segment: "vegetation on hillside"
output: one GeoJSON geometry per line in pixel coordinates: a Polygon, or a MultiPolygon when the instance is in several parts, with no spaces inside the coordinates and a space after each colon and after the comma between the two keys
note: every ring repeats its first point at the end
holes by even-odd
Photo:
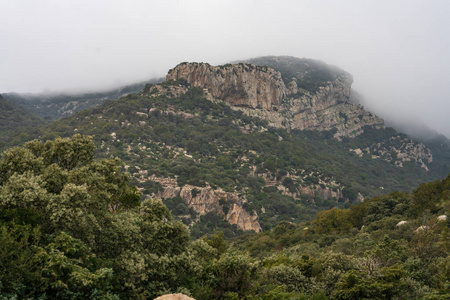
{"type": "Polygon", "coordinates": [[[76,135],[71,138],[60,138],[44,142],[36,140],[3,152],[0,165],[0,294],[7,299],[121,299],[150,299],[167,292],[182,292],[199,299],[447,299],[450,282],[449,255],[449,221],[446,217],[450,211],[450,175],[444,180],[420,185],[412,194],[396,192],[373,198],[347,209],[334,208],[320,213],[309,223],[282,222],[272,230],[257,234],[242,235],[229,244],[220,232],[194,241],[190,239],[187,227],[172,217],[170,212],[159,199],[140,200],[140,192],[129,184],[129,176],[121,170],[121,161],[117,158],[94,159],[94,141],[88,136],[76,135]]]}
{"type": "Polygon", "coordinates": [[[242,236],[234,240],[231,248],[247,253],[250,257],[259,262],[261,278],[255,281],[255,290],[262,294],[262,298],[271,293],[276,293],[278,297],[266,299],[297,299],[294,293],[303,293],[306,300],[309,294],[311,299],[448,299],[450,283],[450,243],[449,239],[450,175],[445,179],[421,185],[412,193],[393,192],[382,196],[369,199],[364,202],[346,209],[335,208],[318,213],[312,222],[297,224],[282,222],[272,230],[262,233],[242,236]]]}
{"type": "MultiPolygon", "coordinates": [[[[258,214],[258,221],[264,231],[276,226],[280,221],[299,222],[311,220],[317,212],[334,207],[344,209],[366,197],[378,196],[391,191],[410,191],[420,183],[442,178],[450,172],[450,156],[448,148],[437,143],[433,144],[433,162],[426,161],[425,168],[412,158],[401,158],[395,150],[404,146],[403,136],[389,128],[383,129],[366,127],[361,135],[339,141],[333,138],[334,130],[323,132],[278,129],[268,126],[267,121],[254,117],[250,117],[220,101],[208,99],[201,88],[191,87],[185,79],[163,82],[154,88],[152,84],[146,84],[142,93],[128,95],[115,101],[109,100],[97,106],[76,113],[72,116],[39,127],[37,123],[26,124],[17,110],[14,114],[0,108],[0,116],[4,115],[5,122],[0,127],[9,130],[2,135],[0,149],[20,144],[38,137],[42,139],[54,139],[59,136],[69,137],[76,133],[93,135],[97,158],[119,157],[125,164],[124,169],[132,175],[130,182],[142,192],[142,199],[149,198],[163,191],[161,180],[170,179],[181,188],[186,185],[194,185],[194,192],[204,187],[209,187],[233,193],[239,201],[239,206],[251,214],[258,214]],[[353,150],[367,149],[376,144],[382,144],[386,149],[370,149],[371,153],[360,156],[353,150]],[[20,130],[13,129],[15,117],[25,126],[20,130]]],[[[268,65],[280,71],[285,80],[294,77],[298,80],[311,79],[311,87],[303,86],[311,92],[345,72],[317,61],[287,57],[265,57],[251,61],[258,64],[268,65]]],[[[175,218],[190,226],[192,236],[196,237],[222,230],[227,238],[242,234],[237,226],[228,224],[220,210],[200,216],[177,195],[169,199],[164,199],[164,203],[171,209],[175,218]]],[[[78,100],[70,98],[40,99],[61,105],[78,100]]],[[[233,204],[220,199],[219,203],[226,215],[233,204]]],[[[86,101],[100,95],[85,95],[86,101]]]]}
{"type": "MultiPolygon", "coordinates": [[[[395,167],[392,163],[382,160],[375,160],[368,156],[359,157],[348,150],[352,147],[364,145],[367,141],[390,137],[398,133],[390,129],[375,129],[347,142],[339,142],[333,138],[333,132],[291,131],[269,127],[266,121],[245,115],[221,101],[214,102],[205,98],[202,89],[191,86],[186,92],[177,97],[158,96],[147,93],[129,95],[115,101],[109,101],[43,127],[38,135],[44,139],[52,139],[58,136],[69,137],[75,133],[94,135],[98,157],[118,156],[126,163],[128,171],[133,175],[132,183],[142,189],[145,198],[161,191],[161,185],[149,179],[150,175],[175,178],[180,187],[186,184],[202,187],[208,185],[229,191],[247,199],[246,209],[251,213],[257,211],[262,229],[268,230],[283,220],[294,222],[309,220],[320,210],[336,207],[344,208],[360,196],[375,196],[394,190],[408,191],[421,182],[442,177],[445,169],[432,169],[428,172],[413,162],[405,162],[403,168],[395,167]],[[321,194],[320,190],[339,194],[334,198],[321,194]],[[309,195],[299,192],[303,186],[312,190],[309,195]],[[268,184],[264,178],[276,184],[268,184]],[[277,187],[285,187],[284,192],[277,187]]],[[[192,230],[196,237],[222,229],[230,237],[239,233],[238,227],[229,226],[218,220],[214,226],[198,226],[192,230]]],[[[173,212],[187,224],[200,220],[196,214],[185,212],[190,209],[181,207],[173,212]]],[[[164,86],[184,87],[175,81],[164,86]]],[[[166,203],[173,209],[172,200],[168,199],[166,203]]]]}
{"type": "Polygon", "coordinates": [[[7,100],[0,93],[0,149],[5,149],[12,146],[21,144],[32,135],[37,135],[39,126],[45,123],[44,121],[26,109],[14,104],[7,100]]]}
{"type": "MultiPolygon", "coordinates": [[[[148,179],[152,175],[161,178],[175,178],[180,187],[186,184],[204,188],[208,183],[212,188],[221,188],[247,200],[243,208],[252,213],[257,212],[262,230],[271,229],[281,221],[299,222],[311,219],[318,211],[335,207],[344,208],[362,196],[376,196],[394,190],[409,191],[419,183],[444,177],[449,170],[443,161],[435,160],[433,167],[427,172],[414,162],[404,162],[402,168],[396,167],[393,163],[379,159],[375,160],[368,156],[359,157],[349,150],[398,135],[393,129],[368,129],[356,138],[339,142],[333,138],[333,131],[322,132],[276,129],[268,126],[266,121],[245,115],[223,102],[207,100],[202,89],[194,87],[187,88],[186,82],[165,82],[160,87],[181,89],[185,92],[177,96],[155,95],[148,87],[144,93],[132,94],[115,101],[111,100],[40,128],[24,129],[21,135],[12,134],[4,139],[8,146],[38,137],[51,140],[58,136],[69,137],[76,133],[93,135],[99,157],[107,158],[113,155],[122,159],[133,176],[130,182],[140,188],[144,198],[158,193],[162,187],[158,182],[148,179]],[[309,188],[309,193],[304,192],[303,188],[309,188]]],[[[174,215],[186,224],[192,225],[198,221],[202,223],[191,228],[195,237],[222,229],[228,238],[242,232],[236,227],[223,222],[224,216],[213,215],[200,217],[187,207],[172,199],[165,199],[167,205],[174,211],[174,215]]],[[[226,208],[227,202],[221,205],[226,208]]]]}
{"type": "MultiPolygon", "coordinates": [[[[246,116],[242,112],[233,110],[224,102],[213,102],[204,98],[203,91],[199,88],[192,87],[179,97],[153,96],[146,94],[130,95],[114,102],[110,101],[50,125],[42,136],[46,138],[58,135],[70,136],[74,131],[94,135],[98,145],[105,143],[97,152],[107,155],[112,154],[120,157],[130,165],[136,165],[152,174],[167,176],[177,175],[180,185],[187,183],[204,186],[205,182],[230,190],[240,190],[243,184],[248,185],[242,178],[251,173],[250,166],[257,167],[256,173],[295,174],[303,169],[305,173],[318,172],[323,176],[335,179],[349,187],[358,183],[362,188],[356,191],[367,195],[380,194],[381,185],[388,190],[411,188],[418,183],[436,175],[424,171],[413,163],[397,169],[390,163],[365,157],[359,158],[348,150],[348,145],[332,138],[333,132],[319,132],[277,129],[267,126],[266,121],[246,116]],[[413,183],[404,183],[406,178],[415,178],[413,183]],[[359,176],[362,170],[369,172],[369,176],[359,176]],[[384,181],[383,176],[392,177],[392,181],[384,181]],[[171,168],[169,164],[176,164],[178,168],[171,168]],[[180,151],[192,156],[180,155],[180,151]]],[[[374,130],[369,136],[361,135],[360,140],[367,138],[373,139],[378,135],[388,137],[398,133],[392,130],[374,130]]]]}

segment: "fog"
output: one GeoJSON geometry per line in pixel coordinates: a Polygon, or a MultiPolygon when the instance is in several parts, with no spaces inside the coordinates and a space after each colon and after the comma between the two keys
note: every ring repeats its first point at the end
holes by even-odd
{"type": "Polygon", "coordinates": [[[261,0],[255,1],[172,1],[67,0],[63,1],[3,0],[0,4],[0,92],[25,92],[99,90],[162,76],[171,68],[183,61],[199,61],[218,64],[265,55],[287,55],[317,59],[344,69],[353,75],[355,89],[366,97],[365,107],[390,119],[422,122],[450,138],[450,58],[450,1],[398,1],[379,0],[373,1],[350,0],[272,1],[261,0]]]}

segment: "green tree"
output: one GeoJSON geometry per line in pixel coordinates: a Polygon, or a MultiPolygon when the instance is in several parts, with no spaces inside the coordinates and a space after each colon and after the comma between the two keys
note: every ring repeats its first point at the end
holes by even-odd
{"type": "Polygon", "coordinates": [[[0,243],[0,278],[2,294],[20,298],[32,298],[45,297],[63,299],[84,299],[89,298],[114,299],[118,297],[127,298],[153,298],[164,292],[193,287],[193,280],[198,270],[200,264],[193,258],[194,252],[190,247],[189,231],[181,222],[173,220],[169,210],[159,199],[147,199],[140,203],[140,193],[137,188],[129,186],[129,174],[122,172],[122,162],[116,158],[94,160],[94,145],[91,137],[76,135],[71,138],[59,138],[44,143],[36,140],[20,147],[5,151],[0,162],[0,243]]]}
{"type": "Polygon", "coordinates": [[[347,231],[352,228],[352,224],[350,220],[350,215],[348,210],[346,210],[335,208],[330,209],[332,210],[323,211],[319,212],[316,216],[314,220],[313,219],[314,230],[319,233],[330,233],[334,231],[341,232],[347,231]]]}
{"type": "Polygon", "coordinates": [[[221,298],[226,292],[233,292],[238,294],[240,298],[250,293],[250,290],[253,282],[252,275],[254,275],[256,270],[249,257],[240,253],[233,252],[231,253],[226,253],[217,260],[212,263],[211,268],[212,274],[214,278],[213,290],[217,298],[221,298]]]}

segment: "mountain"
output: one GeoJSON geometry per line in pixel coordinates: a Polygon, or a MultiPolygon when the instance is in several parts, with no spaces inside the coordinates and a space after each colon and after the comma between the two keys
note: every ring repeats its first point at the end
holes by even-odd
{"type": "MultiPolygon", "coordinates": [[[[290,57],[265,57],[249,61],[261,64],[265,64],[276,68],[258,67],[252,64],[244,64],[216,67],[205,64],[180,64],[167,75],[167,80],[177,80],[185,77],[188,83],[194,86],[198,86],[210,92],[213,97],[224,101],[249,116],[256,116],[268,121],[270,126],[276,128],[325,131],[333,131],[333,137],[339,140],[346,138],[353,138],[364,133],[364,128],[368,127],[366,134],[373,128],[380,129],[385,127],[383,120],[364,110],[363,107],[350,101],[352,79],[349,74],[334,67],[329,67],[322,63],[310,60],[302,60],[290,57]],[[315,84],[305,84],[313,81],[315,84]],[[285,73],[276,72],[277,69],[285,73]]],[[[379,141],[368,145],[363,149],[358,148],[349,149],[359,155],[370,155],[393,163],[402,166],[403,162],[413,160],[426,170],[433,159],[431,151],[423,145],[393,132],[388,140],[384,137],[379,141]]]]}
{"type": "Polygon", "coordinates": [[[15,104],[23,107],[40,117],[47,120],[56,120],[74,114],[74,113],[100,104],[107,100],[114,100],[127,95],[128,94],[141,92],[148,83],[154,84],[162,81],[162,79],[152,79],[152,80],[119,87],[111,90],[94,92],[80,93],[38,93],[34,94],[30,93],[7,93],[3,94],[4,98],[15,104]]]}
{"type": "Polygon", "coordinates": [[[51,139],[58,135],[65,137],[78,133],[94,136],[99,157],[119,156],[125,163],[125,168],[145,197],[159,196],[175,215],[191,228],[191,234],[195,237],[221,229],[229,237],[247,230],[259,231],[271,229],[282,220],[297,222],[311,219],[318,211],[335,207],[346,207],[367,197],[378,196],[394,190],[410,191],[420,183],[445,177],[449,172],[448,150],[439,146],[432,149],[384,125],[383,120],[351,101],[351,75],[344,71],[317,61],[287,57],[265,57],[242,63],[217,66],[201,63],[182,63],[170,70],[165,81],[156,85],[148,84],[141,93],[131,94],[114,101],[110,100],[43,127],[40,133],[41,139],[51,139]]]}

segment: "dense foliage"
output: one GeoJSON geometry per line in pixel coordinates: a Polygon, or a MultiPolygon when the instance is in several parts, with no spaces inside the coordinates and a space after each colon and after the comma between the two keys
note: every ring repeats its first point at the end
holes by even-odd
{"type": "Polygon", "coordinates": [[[243,236],[234,240],[232,248],[249,254],[260,268],[253,282],[254,292],[264,299],[298,299],[297,292],[311,299],[448,299],[450,287],[450,224],[448,216],[450,207],[450,174],[446,179],[420,185],[412,194],[396,192],[373,198],[347,209],[336,208],[318,213],[314,220],[309,223],[294,224],[290,222],[281,222],[275,229],[260,234],[243,236]],[[269,293],[276,293],[276,297],[268,298],[269,293]]]}
{"type": "Polygon", "coordinates": [[[147,298],[165,290],[189,285],[190,279],[183,276],[194,270],[195,264],[189,248],[189,234],[187,228],[179,222],[173,221],[168,210],[159,199],[141,201],[139,192],[128,185],[128,176],[121,171],[121,161],[113,158],[94,161],[94,145],[90,137],[76,135],[70,139],[59,138],[44,143],[37,141],[26,143],[24,147],[13,148],[4,152],[0,164],[0,292],[4,297],[55,299],[87,299],[147,298]]]}
{"type": "Polygon", "coordinates": [[[229,246],[221,232],[191,242],[186,225],[172,219],[170,212],[157,198],[140,201],[140,193],[129,185],[127,173],[121,172],[121,162],[116,158],[94,160],[94,143],[90,137],[76,135],[71,138],[58,138],[44,143],[36,140],[3,152],[0,164],[0,291],[3,298],[80,299],[148,299],[167,292],[182,292],[198,299],[417,299],[446,299],[450,282],[449,255],[449,220],[442,216],[450,211],[450,176],[443,180],[420,185],[412,194],[396,192],[371,199],[347,209],[333,209],[319,213],[311,223],[296,224],[284,221],[272,230],[259,234],[249,234],[238,237],[229,246]]]}

